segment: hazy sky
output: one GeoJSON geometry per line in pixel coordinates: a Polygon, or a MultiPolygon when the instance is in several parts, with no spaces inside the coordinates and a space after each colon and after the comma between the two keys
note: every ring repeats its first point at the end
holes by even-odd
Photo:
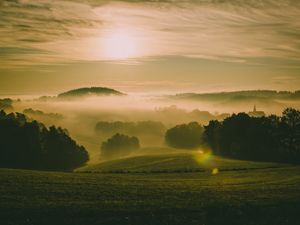
{"type": "Polygon", "coordinates": [[[107,86],[127,92],[178,92],[195,91],[199,92],[248,89],[262,89],[295,90],[300,88],[300,0],[164,0],[140,1],[136,0],[120,1],[88,0],[0,0],[0,94],[54,94],[66,89],[84,86],[107,86]]]}

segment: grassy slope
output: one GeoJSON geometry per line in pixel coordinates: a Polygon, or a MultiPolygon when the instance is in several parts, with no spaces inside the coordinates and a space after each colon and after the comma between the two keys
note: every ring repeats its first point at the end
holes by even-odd
{"type": "Polygon", "coordinates": [[[182,165],[195,165],[187,153],[177,154],[145,156],[119,161],[110,162],[110,170],[116,165],[134,165],[132,169],[140,169],[141,164],[143,170],[150,168],[146,173],[115,174],[91,173],[63,173],[0,169],[0,224],[20,225],[25,224],[36,225],[47,224],[89,224],[144,225],[167,224],[177,225],[188,224],[196,225],[205,224],[241,224],[245,225],[274,224],[297,224],[300,220],[300,167],[290,166],[284,166],[276,168],[270,168],[270,164],[230,160],[215,158],[219,168],[230,169],[213,176],[208,168],[206,172],[184,173],[149,173],[150,170],[167,163],[169,170],[182,168],[182,165]],[[233,171],[232,168],[255,168],[257,169],[237,170],[233,171]],[[150,164],[153,159],[154,163],[150,164]]]}
{"type": "Polygon", "coordinates": [[[215,168],[217,168],[222,171],[251,169],[266,168],[283,167],[285,165],[273,163],[268,163],[245,161],[226,159],[212,156],[207,154],[193,153],[186,151],[182,151],[179,153],[157,154],[147,155],[143,155],[109,161],[81,168],[77,171],[86,172],[153,172],[186,172],[209,171],[215,168]]]}

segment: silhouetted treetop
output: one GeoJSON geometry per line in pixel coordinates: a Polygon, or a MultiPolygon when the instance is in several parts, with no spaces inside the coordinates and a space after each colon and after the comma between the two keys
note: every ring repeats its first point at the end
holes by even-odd
{"type": "Polygon", "coordinates": [[[43,117],[55,119],[59,120],[64,118],[63,115],[62,115],[58,113],[46,113],[40,110],[35,110],[31,108],[28,108],[23,110],[23,113],[29,116],[38,117],[43,117]]]}
{"type": "Polygon", "coordinates": [[[5,99],[0,99],[0,110],[12,110],[13,108],[12,106],[13,100],[9,98],[3,98],[5,99]]]}
{"type": "Polygon", "coordinates": [[[53,126],[48,128],[41,123],[35,121],[29,122],[25,115],[20,113],[13,113],[7,114],[3,111],[0,111],[0,167],[28,169],[45,170],[61,170],[65,171],[74,169],[83,165],[87,162],[89,158],[88,153],[83,146],[79,146],[68,134],[67,131],[59,127],[58,128],[53,126]]]}
{"type": "Polygon", "coordinates": [[[252,160],[272,161],[285,162],[300,163],[300,111],[288,107],[283,113],[281,117],[273,115],[266,117],[251,117],[244,113],[234,114],[230,117],[226,118],[223,122],[215,121],[210,121],[209,125],[205,127],[204,138],[206,142],[213,150],[215,154],[234,158],[252,160]]]}
{"type": "Polygon", "coordinates": [[[132,137],[122,134],[117,133],[110,138],[106,141],[102,143],[101,150],[101,155],[104,159],[115,158],[128,155],[132,153],[140,148],[140,144],[138,138],[133,136],[132,137]]]}
{"type": "Polygon", "coordinates": [[[182,149],[195,149],[199,147],[203,144],[202,136],[204,131],[204,129],[201,125],[196,122],[190,122],[192,123],[178,125],[168,130],[167,131],[165,135],[165,140],[167,144],[171,147],[182,149]]]}

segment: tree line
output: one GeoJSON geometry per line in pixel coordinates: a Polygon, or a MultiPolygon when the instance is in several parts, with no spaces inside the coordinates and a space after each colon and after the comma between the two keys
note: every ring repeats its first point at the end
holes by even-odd
{"type": "MultiPolygon", "coordinates": [[[[290,163],[300,163],[300,111],[292,108],[289,108],[283,111],[282,116],[273,115],[260,117],[252,117],[245,113],[234,114],[222,121],[214,120],[210,121],[206,127],[196,122],[185,124],[176,125],[165,132],[165,143],[172,148],[196,150],[201,148],[205,149],[210,148],[213,152],[213,154],[236,159],[260,161],[268,161],[290,163]]],[[[133,149],[137,150],[139,146],[137,137],[130,137],[125,135],[117,134],[112,137],[102,144],[102,156],[123,156],[132,153],[133,149]]]]}
{"type": "Polygon", "coordinates": [[[209,125],[205,126],[205,130],[203,136],[206,144],[212,148],[214,154],[238,159],[242,159],[264,161],[269,161],[293,163],[300,163],[300,111],[292,108],[288,108],[283,111],[282,116],[271,115],[266,117],[251,117],[245,113],[234,114],[221,122],[217,121],[210,121],[209,125]]]}
{"type": "MultiPolygon", "coordinates": [[[[283,111],[282,116],[273,115],[261,117],[252,117],[245,113],[234,114],[222,121],[212,120],[206,127],[196,122],[174,126],[165,132],[165,143],[169,146],[174,148],[195,150],[203,147],[212,149],[213,154],[231,158],[261,161],[270,161],[292,163],[300,163],[300,111],[290,108],[283,111]]],[[[88,153],[83,146],[79,146],[69,135],[67,131],[59,127],[52,126],[48,128],[41,123],[34,121],[29,121],[25,115],[20,113],[12,113],[8,114],[0,110],[0,167],[45,170],[60,170],[67,171],[84,165],[89,159],[88,153]]],[[[116,133],[101,144],[101,154],[103,158],[108,159],[117,158],[131,154],[140,149],[140,143],[138,137],[120,133],[116,133]]],[[[120,123],[103,123],[99,124],[102,130],[107,125],[110,129],[120,129],[120,123]]],[[[147,122],[146,127],[150,127],[147,122]]],[[[159,124],[155,125],[157,129],[159,124]]]]}
{"type": "Polygon", "coordinates": [[[29,121],[24,114],[18,113],[13,113],[7,114],[3,111],[0,111],[0,167],[9,168],[29,169],[66,171],[74,169],[83,165],[88,161],[89,157],[88,153],[83,146],[80,146],[69,136],[67,131],[59,127],[52,126],[48,128],[43,125],[43,124],[36,121],[29,121]]]}

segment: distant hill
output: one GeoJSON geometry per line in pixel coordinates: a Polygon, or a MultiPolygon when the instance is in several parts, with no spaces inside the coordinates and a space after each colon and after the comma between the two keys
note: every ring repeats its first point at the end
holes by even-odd
{"type": "Polygon", "coordinates": [[[75,89],[62,93],[57,96],[59,98],[76,98],[80,97],[99,96],[123,96],[127,94],[125,94],[116,90],[104,87],[85,87],[83,88],[75,89]]]}
{"type": "Polygon", "coordinates": [[[251,90],[247,91],[239,91],[229,92],[207,93],[185,93],[177,94],[172,96],[168,96],[172,99],[177,100],[184,100],[205,101],[229,101],[234,102],[241,101],[258,100],[262,101],[267,100],[299,100],[300,98],[300,91],[291,92],[287,91],[260,90],[251,90]]]}

